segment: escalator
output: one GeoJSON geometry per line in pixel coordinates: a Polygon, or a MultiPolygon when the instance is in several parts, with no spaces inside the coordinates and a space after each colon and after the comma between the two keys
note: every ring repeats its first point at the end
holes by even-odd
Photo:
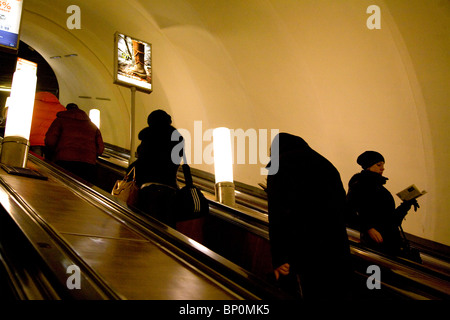
{"type": "Polygon", "coordinates": [[[144,218],[117,201],[109,194],[96,187],[79,181],[69,174],[30,154],[27,168],[41,172],[48,180],[36,179],[8,174],[0,171],[0,272],[3,295],[12,299],[27,300],[57,300],[62,299],[105,300],[141,299],[164,300],[240,300],[285,299],[286,295],[275,287],[246,270],[180,233],[149,217],[144,218]],[[77,280],[81,288],[70,287],[70,279],[77,280]]]}
{"type": "MultiPolygon", "coordinates": [[[[192,221],[176,226],[178,230],[191,238],[203,244],[208,248],[265,280],[271,272],[270,246],[268,233],[267,202],[265,193],[261,188],[257,188],[236,182],[236,207],[232,208],[219,203],[214,200],[214,175],[191,168],[194,179],[194,184],[203,190],[210,202],[210,215],[201,221],[192,221]]],[[[364,247],[359,242],[359,233],[349,228],[348,231],[357,282],[368,299],[381,296],[382,298],[395,299],[401,297],[407,299],[448,299],[450,295],[450,252],[448,247],[409,235],[407,235],[413,247],[419,250],[424,263],[420,264],[402,258],[387,256],[364,247]],[[366,280],[370,275],[367,270],[370,265],[377,265],[381,267],[384,278],[383,282],[386,294],[375,293],[376,291],[367,292],[366,280]]],[[[116,153],[113,146],[108,146],[104,154],[99,161],[99,166],[103,168],[101,174],[102,180],[109,175],[105,171],[119,173],[110,179],[109,185],[103,187],[106,192],[110,191],[114,182],[122,177],[128,162],[126,150],[116,153]]],[[[183,184],[183,176],[180,171],[179,184],[183,184]]],[[[357,289],[359,297],[361,292],[357,289]]]]}
{"type": "MultiPolygon", "coordinates": [[[[149,216],[119,201],[109,194],[112,186],[101,187],[81,182],[70,174],[58,169],[40,158],[30,155],[29,166],[48,176],[48,181],[11,176],[2,171],[0,178],[0,284],[2,288],[0,295],[13,299],[195,299],[244,300],[273,299],[285,300],[292,298],[280,290],[270,279],[271,267],[270,250],[264,192],[248,186],[236,184],[238,205],[233,208],[214,202],[212,178],[207,174],[193,169],[194,181],[210,200],[210,214],[204,218],[180,223],[175,231],[149,216]],[[67,290],[68,275],[67,269],[71,264],[79,267],[83,290],[67,290]],[[132,261],[136,255],[141,256],[141,252],[158,253],[143,260],[132,261]],[[159,267],[147,262],[156,260],[165,262],[159,267]],[[114,234],[102,234],[112,227],[114,234]],[[171,286],[171,276],[178,280],[171,286]],[[187,287],[200,290],[183,290],[187,287]]],[[[445,251],[434,255],[432,249],[422,255],[425,264],[420,265],[413,262],[383,255],[360,246],[356,234],[348,229],[355,274],[354,295],[356,299],[430,300],[447,300],[450,296],[449,269],[445,251]],[[376,264],[381,270],[381,290],[369,290],[366,285],[370,275],[367,268],[376,264]]],[[[127,160],[111,151],[120,162],[113,164],[108,156],[99,160],[99,175],[104,183],[122,178],[127,160]]]]}

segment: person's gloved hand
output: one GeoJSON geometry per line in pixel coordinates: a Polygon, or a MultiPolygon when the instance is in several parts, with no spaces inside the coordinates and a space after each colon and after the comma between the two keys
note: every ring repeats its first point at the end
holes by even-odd
{"type": "Polygon", "coordinates": [[[413,199],[413,201],[414,211],[417,212],[417,209],[420,208],[420,207],[416,199],[413,199]]]}
{"type": "Polygon", "coordinates": [[[412,199],[412,200],[405,201],[401,204],[407,212],[408,211],[410,210],[413,205],[415,213],[419,207],[420,207],[416,199],[412,199]]]}

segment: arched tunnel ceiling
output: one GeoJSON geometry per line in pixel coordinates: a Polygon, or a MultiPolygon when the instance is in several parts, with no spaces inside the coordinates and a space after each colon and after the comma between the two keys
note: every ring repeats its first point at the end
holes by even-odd
{"type": "MultiPolygon", "coordinates": [[[[102,133],[106,141],[125,148],[129,148],[130,89],[113,84],[113,67],[114,33],[118,31],[152,43],[153,77],[154,91],[150,94],[136,93],[136,131],[146,126],[146,117],[154,109],[163,108],[172,114],[176,126],[191,133],[192,144],[205,148],[211,142],[202,134],[208,129],[221,126],[237,129],[271,130],[276,129],[300,135],[314,148],[333,162],[340,172],[345,187],[350,176],[360,169],[355,162],[357,155],[369,148],[378,150],[388,157],[390,185],[393,192],[404,188],[406,184],[415,183],[428,190],[428,196],[423,198],[422,213],[411,217],[405,223],[417,234],[450,243],[449,222],[444,216],[450,209],[448,177],[450,152],[448,146],[449,99],[449,18],[450,8],[449,1],[376,1],[381,10],[381,30],[369,30],[365,24],[369,16],[365,10],[374,2],[366,0],[328,1],[248,0],[210,1],[195,0],[149,1],[113,1],[25,0],[21,39],[39,52],[53,68],[60,86],[60,98],[63,103],[74,101],[86,108],[97,107],[102,111],[102,133]],[[70,14],[65,11],[74,4],[81,8],[81,29],[69,29],[66,24],[70,14]],[[63,57],[76,52],[76,57],[63,57]],[[439,224],[449,226],[443,231],[439,224]],[[62,59],[49,59],[60,55],[62,59]]],[[[255,185],[266,178],[259,173],[265,159],[262,155],[256,164],[235,165],[235,180],[255,185]]],[[[213,166],[204,162],[191,164],[213,173],[213,166]]]]}

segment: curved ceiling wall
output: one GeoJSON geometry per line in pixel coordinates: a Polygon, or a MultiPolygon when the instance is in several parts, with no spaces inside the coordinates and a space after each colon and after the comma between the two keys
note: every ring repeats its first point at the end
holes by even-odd
{"type": "MultiPolygon", "coordinates": [[[[193,166],[213,173],[213,166],[205,163],[202,154],[211,142],[204,135],[208,129],[220,126],[243,130],[276,129],[302,136],[313,148],[333,162],[340,172],[345,186],[352,175],[361,169],[356,165],[356,157],[367,149],[379,150],[387,158],[386,174],[390,179],[387,187],[393,194],[413,183],[429,192],[420,200],[421,206],[418,212],[409,214],[404,225],[405,231],[450,245],[450,220],[446,217],[450,209],[448,175],[449,65],[449,1],[400,1],[394,2],[353,0],[343,1],[236,0],[220,1],[184,0],[158,1],[112,1],[26,0],[22,24],[22,40],[37,50],[52,66],[60,85],[60,99],[63,104],[73,101],[86,109],[96,106],[102,111],[102,133],[106,142],[129,148],[129,126],[130,90],[113,84],[113,35],[118,31],[152,43],[153,76],[154,93],[136,93],[136,133],[146,125],[147,115],[156,108],[163,108],[173,115],[174,126],[190,131],[192,160],[198,154],[193,166]],[[381,29],[369,30],[365,24],[369,16],[365,11],[373,3],[381,8],[381,29]],[[69,30],[66,25],[68,6],[74,4],[81,8],[81,29],[69,30]],[[77,57],[63,57],[76,52],[77,57]],[[49,59],[60,55],[62,59],[49,59]]],[[[261,173],[270,140],[270,131],[265,143],[258,147],[261,154],[256,164],[240,164],[234,166],[235,180],[254,185],[266,179],[261,173]]]]}

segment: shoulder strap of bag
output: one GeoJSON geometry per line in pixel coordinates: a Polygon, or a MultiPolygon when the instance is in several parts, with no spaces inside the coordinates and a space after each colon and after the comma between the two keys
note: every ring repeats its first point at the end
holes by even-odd
{"type": "Polygon", "coordinates": [[[135,180],[135,166],[133,166],[131,170],[126,174],[123,180],[126,180],[126,182],[132,173],[133,173],[133,180],[135,180]]]}
{"type": "Polygon", "coordinates": [[[186,156],[183,151],[183,163],[182,167],[186,186],[191,187],[193,186],[193,182],[191,173],[190,168],[187,162],[186,156]]]}

